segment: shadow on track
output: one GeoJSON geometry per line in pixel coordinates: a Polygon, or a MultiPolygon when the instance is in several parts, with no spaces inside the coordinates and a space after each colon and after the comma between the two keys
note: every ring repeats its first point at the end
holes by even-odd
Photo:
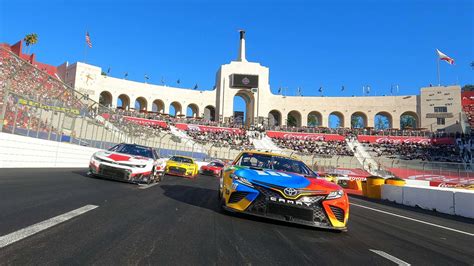
{"type": "Polygon", "coordinates": [[[312,231],[316,230],[336,233],[340,233],[342,231],[314,227],[287,222],[261,217],[251,215],[243,213],[225,211],[220,208],[217,197],[218,193],[217,190],[199,187],[183,185],[161,185],[165,196],[180,202],[201,208],[204,208],[212,211],[216,213],[241,220],[248,220],[256,222],[260,224],[268,224],[287,227],[295,228],[312,231]]]}

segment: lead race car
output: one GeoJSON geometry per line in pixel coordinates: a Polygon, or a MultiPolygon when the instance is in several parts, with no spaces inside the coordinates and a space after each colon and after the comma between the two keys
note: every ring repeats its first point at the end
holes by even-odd
{"type": "Polygon", "coordinates": [[[161,160],[153,148],[145,146],[133,144],[126,144],[122,143],[104,151],[99,151],[93,154],[90,160],[89,169],[89,174],[91,175],[123,181],[135,183],[145,183],[149,184],[156,181],[160,181],[164,174],[165,162],[162,158],[161,160]]]}
{"type": "Polygon", "coordinates": [[[293,158],[281,155],[261,152],[246,151],[239,154],[234,161],[232,166],[224,170],[220,180],[218,197],[221,205],[224,210],[235,212],[240,212],[257,216],[261,216],[273,219],[323,228],[347,231],[347,223],[349,216],[349,203],[348,198],[341,187],[318,177],[311,169],[302,162],[293,158]]]}

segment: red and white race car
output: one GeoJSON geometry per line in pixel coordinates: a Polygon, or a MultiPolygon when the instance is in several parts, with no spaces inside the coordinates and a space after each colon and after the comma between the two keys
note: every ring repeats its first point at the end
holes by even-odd
{"type": "Polygon", "coordinates": [[[201,174],[205,175],[220,176],[220,174],[225,165],[222,161],[214,160],[215,161],[211,161],[209,164],[201,166],[200,171],[201,174]]]}
{"type": "Polygon", "coordinates": [[[90,160],[89,169],[89,174],[91,175],[123,181],[135,183],[145,183],[149,184],[156,181],[160,181],[164,174],[164,170],[166,163],[163,159],[160,159],[155,149],[150,147],[133,144],[127,144],[121,143],[107,150],[94,153],[90,160]]]}

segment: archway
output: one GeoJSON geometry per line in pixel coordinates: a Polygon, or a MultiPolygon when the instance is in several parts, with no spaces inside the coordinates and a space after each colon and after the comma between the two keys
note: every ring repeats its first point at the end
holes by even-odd
{"type": "Polygon", "coordinates": [[[329,124],[329,128],[339,128],[344,127],[344,115],[340,112],[336,111],[331,113],[330,114],[328,120],[329,124]]]}
{"type": "Polygon", "coordinates": [[[215,121],[215,107],[210,105],[209,105],[204,108],[204,112],[203,115],[204,119],[211,121],[215,121]]]}
{"type": "Polygon", "coordinates": [[[367,127],[367,116],[365,113],[361,112],[356,112],[351,115],[351,128],[362,128],[367,127]]]}
{"type": "Polygon", "coordinates": [[[269,112],[268,117],[268,125],[271,127],[276,126],[280,126],[281,124],[281,118],[282,120],[281,112],[280,112],[277,110],[273,110],[269,112]]]}
{"type": "Polygon", "coordinates": [[[390,113],[386,112],[380,112],[376,114],[374,118],[374,128],[377,130],[383,130],[388,129],[393,127],[393,123],[392,116],[390,113]]]}
{"type": "Polygon", "coordinates": [[[301,123],[302,119],[301,120],[301,115],[298,111],[294,110],[292,111],[290,111],[287,116],[287,126],[292,127],[301,127],[301,123]]]}
{"type": "Polygon", "coordinates": [[[182,114],[182,105],[178,102],[175,101],[170,104],[169,113],[170,116],[174,117],[178,116],[182,114]]]}
{"type": "Polygon", "coordinates": [[[409,111],[401,114],[400,119],[400,129],[414,129],[419,127],[419,121],[418,116],[416,113],[409,111]]]}
{"type": "Polygon", "coordinates": [[[161,100],[157,99],[153,101],[152,106],[152,110],[153,112],[164,113],[165,111],[164,102],[161,100]]]}
{"type": "Polygon", "coordinates": [[[147,100],[143,97],[138,97],[135,102],[134,106],[135,110],[140,111],[147,111],[147,100]]]}
{"type": "Polygon", "coordinates": [[[112,97],[111,93],[107,91],[104,91],[100,93],[99,100],[99,104],[103,105],[101,106],[111,107],[112,103],[112,97]]]}
{"type": "Polygon", "coordinates": [[[254,96],[252,92],[248,90],[241,90],[235,94],[233,100],[233,117],[234,123],[250,126],[253,122],[254,114],[254,96]]]}
{"type": "Polygon", "coordinates": [[[129,110],[130,106],[130,100],[129,96],[125,94],[121,94],[117,99],[117,108],[120,108],[124,110],[129,110]]]}
{"type": "Polygon", "coordinates": [[[322,117],[321,113],[320,113],[316,111],[313,111],[309,113],[307,117],[307,123],[308,127],[318,127],[322,125],[322,117]]]}
{"type": "Polygon", "coordinates": [[[186,115],[188,117],[195,117],[199,116],[199,107],[195,104],[190,104],[187,106],[186,115]]]}

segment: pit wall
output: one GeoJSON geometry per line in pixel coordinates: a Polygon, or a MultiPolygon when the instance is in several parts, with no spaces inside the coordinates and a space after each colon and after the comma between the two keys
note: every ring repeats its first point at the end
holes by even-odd
{"type": "Polygon", "coordinates": [[[456,215],[470,218],[474,218],[474,190],[463,190],[451,188],[445,188],[421,186],[411,185],[403,186],[383,185],[381,189],[381,198],[390,201],[408,206],[417,207],[424,209],[452,215],[456,215]]]}

